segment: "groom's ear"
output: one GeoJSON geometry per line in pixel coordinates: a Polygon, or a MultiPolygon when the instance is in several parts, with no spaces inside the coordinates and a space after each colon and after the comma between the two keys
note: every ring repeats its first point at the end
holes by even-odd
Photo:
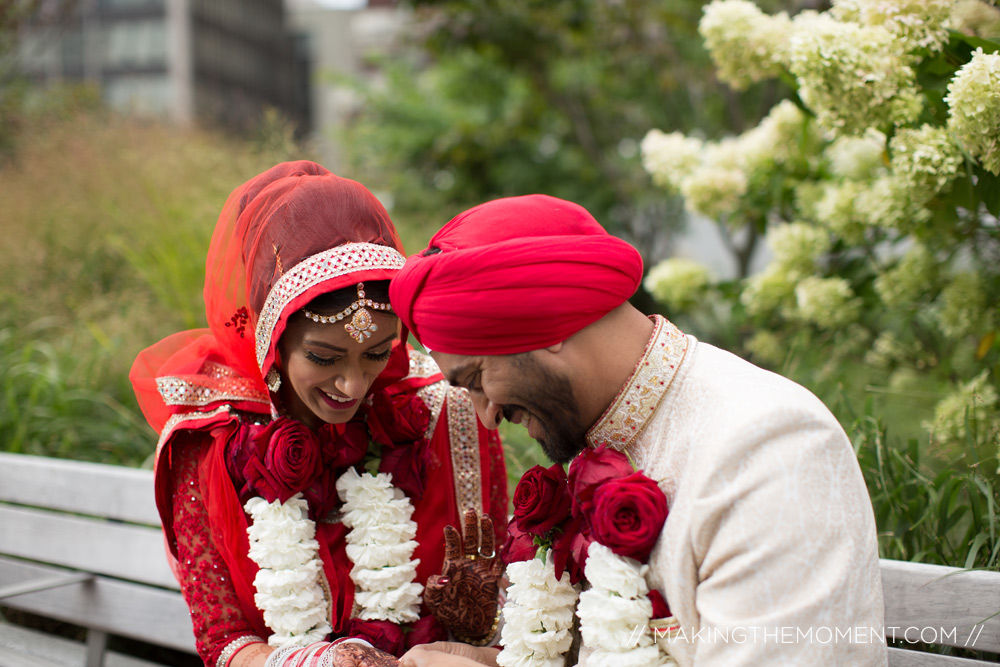
{"type": "Polygon", "coordinates": [[[542,348],[550,352],[555,354],[560,352],[563,346],[564,342],[562,340],[561,342],[542,348]]]}

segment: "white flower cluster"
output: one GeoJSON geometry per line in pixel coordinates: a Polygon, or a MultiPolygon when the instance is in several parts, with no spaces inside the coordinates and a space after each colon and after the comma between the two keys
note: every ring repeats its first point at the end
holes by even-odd
{"type": "Polygon", "coordinates": [[[821,126],[841,134],[857,135],[865,132],[868,128],[907,123],[915,119],[921,110],[922,102],[915,85],[915,73],[893,34],[885,28],[838,21],[827,13],[792,21],[796,26],[789,43],[789,69],[798,79],[800,98],[815,114],[821,126]]]}
{"type": "Polygon", "coordinates": [[[967,417],[970,424],[978,421],[980,428],[992,421],[1000,401],[997,390],[989,381],[989,371],[985,370],[972,380],[961,385],[958,390],[947,396],[936,405],[933,421],[925,421],[922,426],[937,439],[948,443],[964,445],[967,437],[967,417]]]}
{"type": "Polygon", "coordinates": [[[948,22],[955,0],[834,0],[831,12],[834,17],[841,21],[858,23],[869,26],[879,26],[885,28],[911,52],[923,49],[932,52],[939,51],[948,38],[948,22]]]}
{"type": "Polygon", "coordinates": [[[775,258],[765,270],[753,276],[747,280],[740,298],[751,314],[766,314],[782,309],[787,315],[794,315],[797,309],[795,290],[800,281],[817,270],[819,258],[830,248],[830,238],[826,230],[801,222],[780,225],[771,229],[767,235],[775,258]]]}
{"type": "Polygon", "coordinates": [[[647,596],[649,591],[645,579],[649,567],[631,559],[618,556],[605,546],[595,542],[589,546],[585,575],[591,587],[581,594],[577,614],[581,620],[581,635],[585,646],[597,648],[588,658],[587,664],[596,667],[653,667],[675,664],[669,656],[662,655],[648,628],[653,606],[647,596]]]}
{"type": "Polygon", "coordinates": [[[948,337],[954,340],[983,333],[984,323],[987,317],[987,295],[982,276],[977,272],[963,271],[954,275],[949,283],[942,291],[938,298],[937,318],[940,329],[948,337]]]}
{"type": "Polygon", "coordinates": [[[949,20],[951,27],[955,30],[966,34],[984,37],[994,37],[1000,34],[1000,9],[980,0],[958,0],[953,6],[949,20]]]}
{"type": "Polygon", "coordinates": [[[840,136],[828,145],[824,152],[825,157],[829,160],[831,172],[836,176],[847,179],[856,180],[868,179],[884,168],[886,136],[881,132],[870,127],[862,136],[840,136]]]}
{"type": "Polygon", "coordinates": [[[766,183],[769,174],[774,168],[799,157],[804,150],[820,141],[815,127],[804,113],[792,102],[785,100],[774,107],[759,125],[736,137],[729,137],[713,142],[703,142],[676,132],[667,134],[655,129],[648,132],[642,143],[643,165],[656,184],[681,194],[689,211],[717,219],[738,212],[754,178],[766,183]]]}
{"type": "Polygon", "coordinates": [[[890,152],[892,156],[892,171],[898,182],[908,189],[916,200],[928,201],[940,192],[945,190],[959,174],[964,161],[958,146],[951,139],[945,129],[926,124],[918,128],[900,128],[890,142],[890,152]]]}
{"type": "Polygon", "coordinates": [[[916,244],[903,255],[894,266],[881,272],[874,282],[874,288],[881,301],[891,308],[906,308],[914,306],[923,295],[927,293],[934,283],[937,270],[937,264],[932,252],[924,244],[916,244]]]}
{"type": "Polygon", "coordinates": [[[755,3],[745,0],[715,0],[704,7],[704,14],[699,24],[699,30],[717,70],[718,78],[736,89],[744,89],[752,83],[775,76],[781,71],[784,57],[781,49],[790,31],[791,23],[785,12],[770,17],[762,12],[755,3]]]}
{"type": "Polygon", "coordinates": [[[795,287],[796,307],[796,317],[826,329],[833,329],[847,324],[857,318],[861,305],[847,280],[837,277],[824,278],[817,276],[808,276],[795,287]]]}
{"type": "Polygon", "coordinates": [[[860,243],[865,239],[868,227],[868,221],[862,214],[857,205],[859,197],[866,191],[867,187],[863,182],[848,180],[840,182],[832,182],[824,183],[821,189],[822,195],[812,208],[812,215],[818,223],[840,238],[850,243],[860,243]]]}
{"type": "Polygon", "coordinates": [[[704,146],[700,140],[687,137],[682,132],[665,133],[657,129],[652,129],[646,135],[640,144],[644,169],[651,175],[653,182],[662,187],[672,190],[680,190],[680,184],[701,164],[701,156],[704,146]]]}
{"type": "Polygon", "coordinates": [[[552,556],[550,550],[544,557],[509,564],[506,571],[510,584],[507,590],[507,600],[503,608],[504,624],[501,629],[502,649],[495,660],[502,667],[563,667],[565,654],[572,644],[573,611],[577,601],[577,591],[569,582],[569,572],[563,572],[561,579],[556,581],[552,556]]]}
{"type": "Polygon", "coordinates": [[[337,480],[336,487],[339,497],[344,503],[342,510],[342,521],[350,530],[347,536],[347,554],[354,566],[349,574],[357,587],[355,599],[362,609],[357,617],[368,620],[385,620],[395,623],[408,623],[418,620],[423,586],[414,580],[419,559],[410,560],[417,545],[415,538],[417,526],[411,519],[414,507],[402,491],[392,486],[391,475],[384,473],[362,475],[351,467],[337,480]]]}
{"type": "Polygon", "coordinates": [[[944,98],[949,107],[948,128],[954,133],[965,148],[984,168],[994,174],[1000,175],[1000,145],[996,139],[1000,134],[1000,54],[985,54],[980,47],[973,55],[970,61],[963,66],[948,85],[948,95],[944,98]]]}
{"type": "Polygon", "coordinates": [[[869,225],[908,234],[931,218],[931,213],[924,204],[922,195],[913,191],[903,182],[893,174],[886,174],[874,180],[859,194],[855,203],[858,217],[869,225]]]}
{"type": "Polygon", "coordinates": [[[270,503],[258,496],[246,502],[245,509],[254,522],[247,529],[249,540],[249,556],[260,568],[254,582],[256,590],[255,603],[263,613],[265,623],[274,633],[267,640],[272,647],[303,646],[323,639],[331,632],[329,607],[320,584],[322,565],[318,557],[318,543],[315,539],[315,525],[308,517],[308,504],[299,493],[284,503],[277,501],[270,503]]]}
{"type": "Polygon", "coordinates": [[[709,284],[709,274],[707,268],[694,260],[679,257],[664,260],[651,269],[644,280],[644,286],[655,298],[673,311],[681,311],[697,303],[709,284]]]}

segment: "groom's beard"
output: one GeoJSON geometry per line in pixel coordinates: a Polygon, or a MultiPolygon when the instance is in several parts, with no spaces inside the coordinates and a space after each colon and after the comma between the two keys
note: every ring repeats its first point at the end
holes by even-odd
{"type": "Polygon", "coordinates": [[[503,410],[504,417],[509,421],[518,409],[524,410],[540,423],[542,435],[537,441],[549,459],[555,463],[566,464],[585,447],[585,436],[589,426],[582,423],[578,403],[569,380],[564,376],[544,367],[528,354],[514,355],[515,363],[523,378],[522,393],[523,399],[514,405],[504,405],[503,410]]]}

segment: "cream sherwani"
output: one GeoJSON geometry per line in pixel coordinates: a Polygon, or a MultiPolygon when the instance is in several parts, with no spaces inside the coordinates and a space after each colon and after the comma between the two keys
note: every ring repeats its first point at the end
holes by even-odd
{"type": "MultiPolygon", "coordinates": [[[[607,442],[627,452],[638,467],[660,484],[670,505],[668,519],[650,558],[649,586],[662,591],[682,630],[670,645],[679,666],[842,665],[856,667],[886,664],[886,647],[878,640],[883,627],[883,605],[875,526],[869,496],[849,440],[835,418],[815,396],[797,384],[687,335],[660,317],[642,360],[612,405],[587,435],[590,446],[607,442]]],[[[581,665],[589,651],[581,651],[581,665]]]]}

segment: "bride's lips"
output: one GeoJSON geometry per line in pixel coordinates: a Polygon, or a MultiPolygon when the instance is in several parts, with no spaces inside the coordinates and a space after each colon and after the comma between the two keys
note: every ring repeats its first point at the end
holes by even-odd
{"type": "Polygon", "coordinates": [[[317,391],[324,402],[335,410],[345,410],[353,408],[358,403],[359,399],[352,399],[345,401],[335,399],[330,395],[318,388],[317,391]]]}

